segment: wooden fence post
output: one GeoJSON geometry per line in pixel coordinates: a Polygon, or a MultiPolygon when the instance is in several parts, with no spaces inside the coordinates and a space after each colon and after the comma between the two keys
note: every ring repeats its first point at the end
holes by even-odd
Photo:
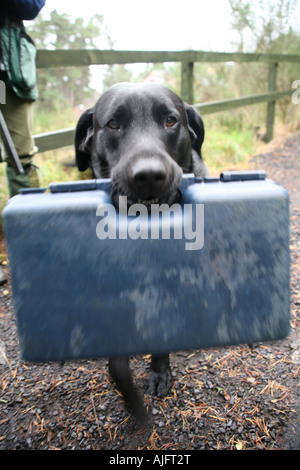
{"type": "Polygon", "coordinates": [[[181,65],[181,99],[189,104],[193,104],[193,93],[194,71],[194,63],[192,62],[182,62],[181,65]]]}
{"type": "MultiPolygon", "coordinates": [[[[270,142],[273,138],[273,133],[275,117],[275,110],[276,100],[268,102],[267,107],[267,111],[266,134],[266,142],[270,142]]],[[[269,67],[268,82],[268,91],[276,91],[277,72],[278,68],[278,64],[276,61],[275,63],[271,63],[269,67]]]]}

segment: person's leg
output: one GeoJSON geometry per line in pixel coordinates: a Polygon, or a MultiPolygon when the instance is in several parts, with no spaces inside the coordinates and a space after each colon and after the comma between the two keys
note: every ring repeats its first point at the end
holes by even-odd
{"type": "Polygon", "coordinates": [[[21,175],[17,175],[8,161],[7,166],[7,171],[6,171],[10,197],[18,193],[19,189],[39,186],[39,181],[36,167],[32,163],[32,158],[36,150],[32,133],[33,122],[32,109],[33,102],[24,101],[19,98],[12,92],[7,87],[6,92],[6,103],[0,106],[12,139],[24,169],[25,173],[21,175]]]}
{"type": "Polygon", "coordinates": [[[39,187],[39,180],[37,170],[37,168],[32,164],[31,157],[24,158],[26,159],[20,158],[24,170],[24,174],[17,175],[12,166],[8,162],[6,168],[6,174],[8,183],[9,191],[9,196],[12,197],[18,193],[20,189],[28,188],[39,187]]]}

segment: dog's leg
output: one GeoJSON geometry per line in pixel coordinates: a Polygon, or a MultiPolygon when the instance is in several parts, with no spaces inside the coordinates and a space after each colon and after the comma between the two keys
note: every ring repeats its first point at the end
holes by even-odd
{"type": "Polygon", "coordinates": [[[132,378],[129,367],[129,357],[118,357],[116,358],[109,358],[109,371],[115,382],[119,390],[122,394],[125,400],[126,404],[131,410],[135,416],[136,420],[142,423],[146,421],[147,417],[147,413],[142,400],[133,384],[132,378]]]}
{"type": "Polygon", "coordinates": [[[152,395],[156,396],[161,397],[165,396],[168,392],[170,388],[171,384],[171,373],[169,359],[169,354],[164,355],[152,355],[151,365],[146,380],[146,392],[152,395]]]}

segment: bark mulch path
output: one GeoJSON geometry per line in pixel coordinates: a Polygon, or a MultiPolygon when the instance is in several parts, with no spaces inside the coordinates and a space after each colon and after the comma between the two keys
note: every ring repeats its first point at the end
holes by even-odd
{"type": "MultiPolygon", "coordinates": [[[[163,399],[145,396],[152,422],[146,427],[138,427],[123,406],[122,401],[108,375],[106,360],[79,361],[62,364],[58,363],[28,363],[20,360],[17,335],[14,316],[10,282],[0,287],[0,450],[32,449],[149,450],[181,451],[227,449],[300,449],[299,407],[300,389],[300,316],[299,312],[300,300],[300,133],[296,133],[251,160],[251,168],[264,169],[270,178],[286,188],[290,192],[291,250],[291,332],[288,338],[274,343],[256,344],[253,349],[245,345],[213,349],[174,353],[171,357],[173,380],[173,386],[168,396],[163,399]]],[[[138,386],[142,388],[150,357],[137,357],[132,360],[132,368],[138,386]]],[[[0,259],[4,271],[8,274],[8,261],[2,236],[0,259]]],[[[55,278],[52,289],[55,294],[55,278]]]]}

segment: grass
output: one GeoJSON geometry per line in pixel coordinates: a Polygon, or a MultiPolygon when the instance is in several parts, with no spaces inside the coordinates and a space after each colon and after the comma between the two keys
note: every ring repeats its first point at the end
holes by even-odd
{"type": "Polygon", "coordinates": [[[246,169],[250,158],[255,154],[258,148],[259,144],[251,130],[247,129],[243,131],[225,129],[220,128],[212,131],[206,138],[206,140],[203,146],[203,157],[212,175],[219,175],[224,170],[241,170],[246,169]]]}

